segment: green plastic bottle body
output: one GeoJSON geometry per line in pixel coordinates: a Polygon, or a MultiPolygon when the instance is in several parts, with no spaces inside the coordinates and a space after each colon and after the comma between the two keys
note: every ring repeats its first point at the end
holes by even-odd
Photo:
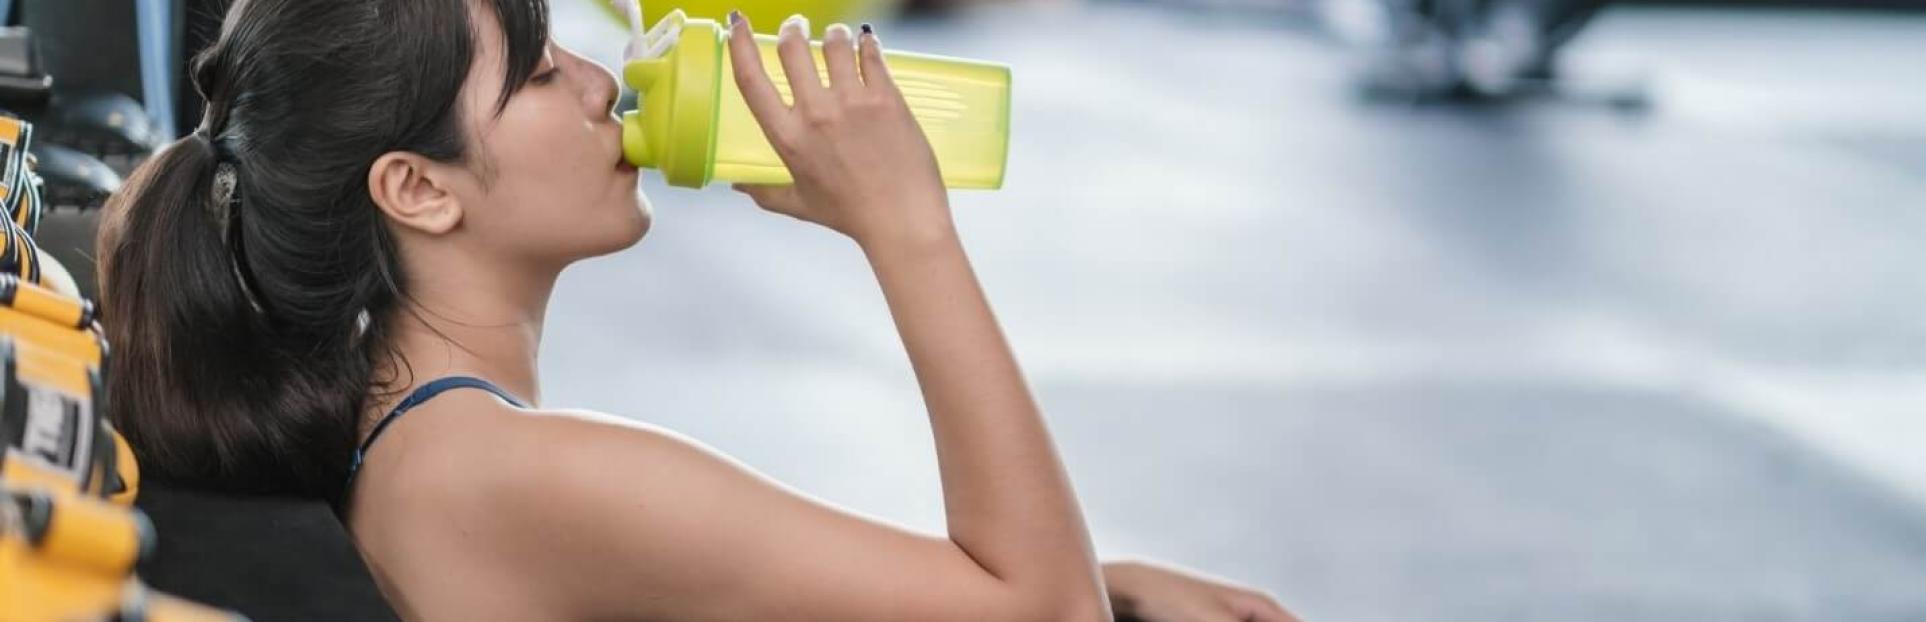
{"type": "MultiPolygon", "coordinates": [[[[623,145],[626,158],[635,166],[659,169],[670,185],[699,188],[715,182],[782,184],[793,180],[740,95],[726,48],[728,31],[712,20],[687,18],[681,11],[672,11],[657,28],[671,28],[680,35],[662,56],[626,61],[622,80],[640,93],[638,110],[623,114],[623,145]]],[[[884,51],[891,75],[930,143],[946,187],[964,189],[994,189],[1002,186],[1008,150],[1010,107],[1010,70],[999,64],[907,52],[884,51]]],[[[765,68],[784,101],[793,101],[773,35],[755,35],[765,68]]],[[[813,42],[820,80],[828,82],[820,42],[813,42]]]]}
{"type": "MultiPolygon", "coordinates": [[[[994,189],[1002,186],[1008,146],[1010,73],[1006,65],[888,50],[884,54],[892,77],[932,146],[945,186],[960,189],[994,189]]],[[[792,179],[751,113],[735,83],[732,64],[726,53],[723,58],[713,175],[717,181],[763,184],[787,183],[792,179]]],[[[786,103],[794,100],[777,53],[776,36],[756,35],[764,66],[786,103]]],[[[819,42],[813,43],[820,80],[828,84],[827,71],[819,42]]]]}

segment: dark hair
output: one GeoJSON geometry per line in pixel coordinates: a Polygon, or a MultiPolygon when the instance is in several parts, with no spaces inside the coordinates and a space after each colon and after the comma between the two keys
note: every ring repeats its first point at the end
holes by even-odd
{"type": "Polygon", "coordinates": [[[368,191],[366,176],[375,158],[389,151],[409,151],[446,163],[469,159],[457,98],[480,45],[469,7],[492,8],[505,38],[504,90],[494,112],[532,75],[548,41],[546,0],[241,0],[228,10],[218,40],[191,61],[191,79],[207,105],[202,127],[144,162],[109,203],[99,238],[103,324],[112,350],[106,370],[107,413],[137,452],[143,471],[161,479],[231,491],[289,493],[341,500],[364,404],[385,383],[373,377],[394,354],[387,324],[408,291],[391,233],[368,191]],[[217,206],[216,172],[231,170],[233,201],[217,206]]]}

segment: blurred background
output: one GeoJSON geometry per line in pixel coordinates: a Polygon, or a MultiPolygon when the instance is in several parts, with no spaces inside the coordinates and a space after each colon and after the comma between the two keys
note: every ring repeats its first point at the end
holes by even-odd
{"type": "MultiPolygon", "coordinates": [[[[886,47],[1009,63],[1016,84],[1008,176],[1002,190],[952,195],[962,238],[1062,448],[1102,557],[1150,557],[1268,589],[1306,620],[1926,620],[1926,250],[1926,2],[1602,2],[1563,0],[882,0],[827,4],[813,25],[874,20],[886,47]]],[[[726,188],[674,189],[644,173],[657,222],[639,248],[574,267],[555,293],[544,348],[545,405],[603,410],[681,431],[809,494],[930,533],[944,530],[937,462],[915,381],[866,262],[845,238],[762,211],[726,188]]],[[[25,0],[0,12],[31,31],[0,36],[0,100],[48,129],[34,145],[54,201],[39,238],[86,282],[92,209],[144,151],[198,124],[199,108],[171,68],[210,33],[194,24],[221,2],[25,0]],[[104,23],[161,37],[90,39],[104,23]]],[[[557,39],[613,66],[626,34],[594,0],[552,0],[557,39]]],[[[792,4],[743,0],[759,30],[770,33],[792,4]]]]}
{"type": "MultiPolygon", "coordinates": [[[[1926,620],[1926,250],[1926,3],[1842,4],[1200,0],[1086,1],[924,3],[877,25],[886,47],[1008,62],[1015,88],[1008,178],[1002,191],[952,194],[961,235],[1064,452],[1101,554],[1166,560],[1268,589],[1307,620],[1926,620]]],[[[556,291],[544,347],[545,400],[636,417],[687,433],[813,495],[935,533],[944,527],[936,462],[916,383],[860,251],[835,234],[764,212],[727,188],[671,189],[650,173],[644,186],[657,222],[639,248],[573,268],[556,291]]],[[[557,36],[570,47],[619,65],[623,36],[587,2],[554,2],[557,36]]],[[[764,33],[786,12],[767,6],[750,16],[764,33]]]]}

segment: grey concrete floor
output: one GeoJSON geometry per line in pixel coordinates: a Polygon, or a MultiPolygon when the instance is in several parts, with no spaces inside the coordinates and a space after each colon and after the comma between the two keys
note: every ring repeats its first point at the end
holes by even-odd
{"type": "MultiPolygon", "coordinates": [[[[1926,251],[1926,84],[1912,68],[1926,60],[1926,17],[1615,9],[1578,43],[1571,62],[1586,75],[1643,79],[1656,103],[1648,115],[1559,101],[1455,109],[1362,102],[1350,90],[1350,55],[1283,19],[1100,4],[994,8],[940,23],[883,24],[887,46],[1008,61],[1018,84],[1008,186],[1000,192],[954,194],[955,215],[980,276],[1061,444],[1102,554],[1159,558],[1258,585],[1312,620],[1926,620],[1926,313],[1926,251]]],[[[592,408],[664,425],[707,443],[811,495],[932,533],[943,529],[935,456],[914,379],[873,280],[855,247],[834,234],[763,212],[730,191],[669,189],[652,177],[644,185],[658,220],[639,248],[572,268],[554,298],[543,361],[547,405],[592,408]]],[[[556,6],[563,40],[607,59],[621,43],[572,2],[556,6]]]]}

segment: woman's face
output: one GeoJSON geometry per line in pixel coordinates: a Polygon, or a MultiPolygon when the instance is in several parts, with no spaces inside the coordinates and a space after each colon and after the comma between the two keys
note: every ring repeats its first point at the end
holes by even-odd
{"type": "Polygon", "coordinates": [[[621,250],[638,242],[650,227],[651,213],[638,188],[638,172],[622,158],[620,122],[612,113],[619,91],[614,77],[605,67],[551,42],[529,81],[498,112],[505,58],[503,37],[491,11],[472,11],[478,29],[477,54],[458,103],[467,128],[473,181],[456,187],[465,211],[462,222],[490,254],[509,253],[520,259],[559,264],[621,250]]]}

